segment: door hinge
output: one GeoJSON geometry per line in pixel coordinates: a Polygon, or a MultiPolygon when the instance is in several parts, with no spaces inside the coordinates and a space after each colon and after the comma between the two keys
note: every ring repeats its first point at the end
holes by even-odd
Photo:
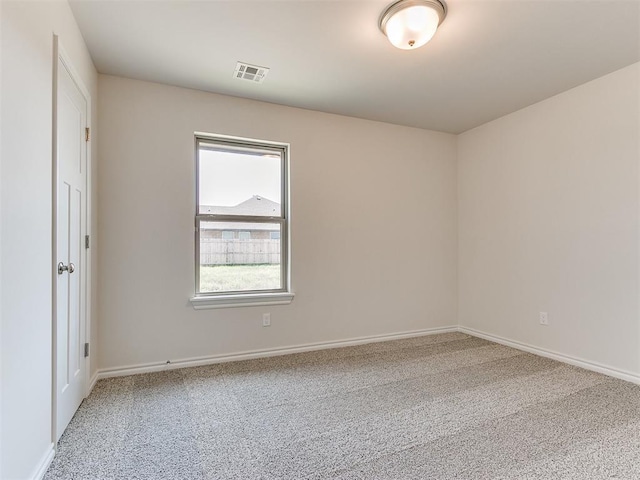
{"type": "Polygon", "coordinates": [[[84,358],[89,357],[89,343],[85,343],[84,346],[84,358]]]}
{"type": "Polygon", "coordinates": [[[85,235],[85,248],[88,249],[90,248],[90,237],[89,235],[85,235]]]}
{"type": "Polygon", "coordinates": [[[90,129],[91,128],[87,127],[85,129],[85,140],[87,143],[90,139],[90,129]]]}

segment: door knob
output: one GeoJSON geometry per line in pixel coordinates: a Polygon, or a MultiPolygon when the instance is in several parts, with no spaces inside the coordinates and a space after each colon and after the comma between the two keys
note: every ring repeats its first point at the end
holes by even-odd
{"type": "Polygon", "coordinates": [[[64,262],[60,262],[58,265],[58,274],[60,275],[67,271],[71,274],[75,271],[75,267],[73,263],[71,263],[67,266],[62,263],[64,262]]]}

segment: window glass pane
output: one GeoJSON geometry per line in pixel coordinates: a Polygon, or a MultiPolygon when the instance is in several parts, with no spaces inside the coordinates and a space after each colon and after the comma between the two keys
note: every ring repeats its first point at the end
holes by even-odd
{"type": "Polygon", "coordinates": [[[249,231],[241,231],[240,233],[239,231],[238,238],[241,240],[250,240],[251,238],[251,232],[249,231]]]}
{"type": "Polygon", "coordinates": [[[200,279],[199,292],[205,293],[256,290],[276,290],[282,288],[281,269],[281,240],[272,238],[272,233],[280,237],[280,223],[200,222],[200,279]],[[228,239],[224,237],[225,232],[233,232],[248,235],[248,239],[241,239],[240,234],[236,238],[228,239]]]}
{"type": "Polygon", "coordinates": [[[206,214],[263,216],[280,217],[282,213],[282,152],[277,149],[242,147],[231,147],[216,143],[199,142],[198,152],[199,156],[199,214],[206,214]]]}
{"type": "Polygon", "coordinates": [[[225,240],[230,240],[234,239],[234,232],[232,231],[222,231],[222,233],[221,238],[225,240]]]}

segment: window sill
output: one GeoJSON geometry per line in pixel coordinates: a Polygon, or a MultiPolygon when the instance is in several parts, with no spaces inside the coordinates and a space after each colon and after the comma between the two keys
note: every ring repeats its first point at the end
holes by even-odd
{"type": "Polygon", "coordinates": [[[281,293],[242,294],[210,296],[196,296],[189,298],[194,309],[198,310],[207,309],[226,308],[255,306],[282,305],[290,304],[293,300],[295,293],[285,292],[281,293]]]}

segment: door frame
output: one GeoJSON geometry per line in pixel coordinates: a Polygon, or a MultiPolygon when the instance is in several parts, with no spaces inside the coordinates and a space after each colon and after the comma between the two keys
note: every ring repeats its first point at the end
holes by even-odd
{"type": "MultiPolygon", "coordinates": [[[[61,62],[84,97],[87,105],[86,116],[87,126],[91,128],[91,96],[82,79],[75,69],[58,36],[54,32],[53,37],[52,98],[52,237],[51,241],[52,249],[51,275],[52,281],[52,367],[51,436],[54,447],[57,451],[57,312],[57,284],[58,280],[57,267],[57,218],[59,170],[57,136],[58,132],[57,117],[57,106],[59,62],[61,62]]],[[[92,224],[92,137],[92,131],[86,144],[86,205],[85,210],[86,220],[86,234],[91,236],[92,224]]],[[[85,283],[84,342],[90,342],[91,334],[91,283],[92,265],[91,248],[86,252],[85,269],[85,283]]],[[[91,349],[90,355],[84,358],[85,363],[84,388],[84,398],[89,395],[91,384],[91,374],[90,369],[91,349]]]]}

